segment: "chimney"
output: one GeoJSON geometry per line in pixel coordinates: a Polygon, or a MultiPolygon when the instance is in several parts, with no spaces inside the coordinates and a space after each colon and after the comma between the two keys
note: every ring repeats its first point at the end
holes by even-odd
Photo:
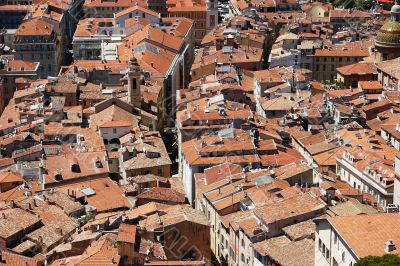
{"type": "Polygon", "coordinates": [[[62,236],[63,235],[63,231],[62,228],[58,227],[57,229],[56,227],[56,233],[62,236]]]}
{"type": "Polygon", "coordinates": [[[388,240],[385,244],[385,253],[389,253],[395,250],[396,249],[395,245],[392,240],[388,240]]]}

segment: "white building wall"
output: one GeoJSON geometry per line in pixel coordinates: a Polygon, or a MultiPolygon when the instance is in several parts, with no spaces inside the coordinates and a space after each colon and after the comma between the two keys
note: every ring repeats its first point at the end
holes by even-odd
{"type": "Polygon", "coordinates": [[[387,203],[385,198],[385,194],[390,194],[381,186],[380,186],[376,180],[352,166],[352,164],[345,159],[337,158],[337,166],[340,170],[340,174],[341,180],[345,181],[355,188],[368,193],[375,197],[379,204],[385,207],[387,203]]]}
{"type": "Polygon", "coordinates": [[[324,220],[325,221],[318,221],[316,233],[315,250],[315,266],[326,266],[331,265],[346,266],[353,265],[357,260],[356,256],[351,252],[351,250],[346,243],[339,234],[337,234],[328,221],[324,220]]]}
{"type": "Polygon", "coordinates": [[[130,18],[138,17],[150,19],[152,24],[153,23],[157,24],[160,22],[160,18],[156,16],[151,15],[140,11],[139,10],[135,10],[135,11],[128,13],[122,16],[116,18],[116,24],[118,24],[121,26],[125,26],[125,21],[130,18]]]}
{"type": "MultiPolygon", "coordinates": [[[[400,181],[396,178],[395,177],[394,188],[393,203],[398,206],[400,205],[400,181]]],[[[400,175],[400,157],[399,159],[396,155],[395,160],[395,170],[396,174],[400,175]]]]}
{"type": "Polygon", "coordinates": [[[185,159],[183,156],[182,160],[183,164],[182,169],[182,178],[186,195],[188,199],[190,204],[193,205],[195,196],[193,192],[194,188],[194,174],[198,172],[198,167],[191,167],[185,159]]]}
{"type": "Polygon", "coordinates": [[[119,138],[129,133],[131,128],[132,127],[117,127],[113,128],[99,128],[100,135],[101,135],[103,139],[109,140],[119,138]]]}
{"type": "Polygon", "coordinates": [[[252,244],[251,240],[240,230],[239,233],[239,243],[240,247],[239,252],[239,266],[242,266],[253,265],[253,249],[251,244],[252,244]]]}

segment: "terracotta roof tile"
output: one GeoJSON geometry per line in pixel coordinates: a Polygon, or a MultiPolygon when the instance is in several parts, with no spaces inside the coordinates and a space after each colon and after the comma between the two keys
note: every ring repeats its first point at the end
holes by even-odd
{"type": "Polygon", "coordinates": [[[136,242],[136,225],[133,225],[122,223],[119,228],[118,233],[117,241],[119,242],[123,242],[133,244],[136,242]]]}
{"type": "Polygon", "coordinates": [[[39,19],[35,18],[36,19],[29,20],[21,24],[17,30],[15,34],[17,36],[44,36],[51,35],[53,32],[53,25],[49,23],[43,21],[39,19]]]}
{"type": "MultiPolygon", "coordinates": [[[[381,256],[385,254],[384,247],[385,249],[385,243],[391,239],[396,246],[400,245],[400,238],[399,231],[394,229],[397,228],[400,221],[400,214],[391,214],[385,213],[383,214],[362,215],[350,216],[337,216],[328,218],[328,220],[336,231],[343,237],[346,242],[359,258],[370,256],[381,256]]],[[[399,254],[398,248],[393,253],[395,254],[399,254]]]]}

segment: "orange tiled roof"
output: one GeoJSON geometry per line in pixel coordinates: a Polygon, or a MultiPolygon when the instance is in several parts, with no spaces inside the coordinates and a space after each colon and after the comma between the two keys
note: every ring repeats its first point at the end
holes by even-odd
{"type": "Polygon", "coordinates": [[[337,68],[337,72],[343,75],[361,75],[374,74],[378,74],[377,69],[375,63],[371,62],[358,62],[358,63],[345,66],[344,66],[337,68]]]}
{"type": "Polygon", "coordinates": [[[136,225],[133,225],[122,223],[119,228],[118,233],[117,241],[119,242],[123,242],[133,244],[136,242],[136,225]]]}
{"type": "Polygon", "coordinates": [[[383,90],[383,86],[381,85],[379,81],[359,81],[358,83],[360,88],[364,90],[383,90]]]}
{"type": "Polygon", "coordinates": [[[17,30],[15,34],[17,36],[38,36],[51,35],[53,31],[53,25],[49,23],[43,21],[37,18],[34,19],[30,20],[29,20],[21,24],[17,30]]]}
{"type": "MultiPolygon", "coordinates": [[[[385,254],[384,247],[385,249],[385,243],[391,239],[396,246],[400,246],[400,235],[397,229],[400,222],[400,214],[393,214],[385,213],[383,214],[362,215],[350,216],[337,216],[328,218],[328,220],[336,231],[343,237],[346,242],[355,253],[358,258],[362,258],[370,255],[373,256],[381,256],[385,254]]],[[[392,253],[399,254],[399,250],[397,249],[392,253]]]]}
{"type": "Polygon", "coordinates": [[[134,5],[138,5],[140,6],[147,7],[148,5],[146,1],[138,0],[85,0],[84,5],[84,7],[90,8],[93,7],[130,7],[134,5]]]}
{"type": "Polygon", "coordinates": [[[334,45],[329,45],[326,47],[321,49],[317,49],[315,52],[314,56],[317,56],[322,57],[320,56],[329,57],[367,57],[370,55],[369,50],[369,46],[370,48],[373,44],[373,40],[367,40],[369,41],[348,42],[344,44],[334,45]]]}
{"type": "Polygon", "coordinates": [[[371,13],[358,10],[342,9],[334,9],[330,11],[330,17],[333,18],[371,18],[371,13]]]}
{"type": "Polygon", "coordinates": [[[109,178],[99,178],[91,180],[83,181],[78,183],[70,184],[66,184],[58,187],[57,189],[64,191],[71,190],[79,191],[83,189],[88,188],[92,189],[95,193],[95,195],[88,196],[86,199],[88,204],[95,207],[98,212],[104,212],[111,211],[119,209],[131,209],[132,205],[124,195],[123,197],[123,192],[117,184],[109,178]]]}
{"type": "Polygon", "coordinates": [[[28,11],[32,10],[32,6],[30,5],[1,5],[0,8],[1,11],[28,11]]]}
{"type": "Polygon", "coordinates": [[[7,172],[2,172],[4,173],[0,173],[0,183],[8,183],[21,182],[23,181],[19,173],[7,172]]]}
{"type": "Polygon", "coordinates": [[[127,8],[115,14],[115,18],[117,18],[133,12],[135,11],[139,11],[155,17],[159,17],[160,15],[160,14],[150,9],[146,8],[142,6],[136,5],[133,6],[128,8],[127,8]]]}

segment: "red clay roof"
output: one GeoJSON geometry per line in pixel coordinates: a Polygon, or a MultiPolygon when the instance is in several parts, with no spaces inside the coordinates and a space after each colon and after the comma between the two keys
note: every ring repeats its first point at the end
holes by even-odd
{"type": "Polygon", "coordinates": [[[133,225],[122,223],[119,228],[118,233],[117,241],[119,242],[123,242],[133,244],[135,243],[136,235],[136,225],[133,225]]]}
{"type": "Polygon", "coordinates": [[[31,20],[29,20],[21,24],[17,30],[15,34],[17,36],[38,36],[49,35],[53,32],[53,28],[54,28],[52,24],[45,22],[37,18],[31,20]]]}

